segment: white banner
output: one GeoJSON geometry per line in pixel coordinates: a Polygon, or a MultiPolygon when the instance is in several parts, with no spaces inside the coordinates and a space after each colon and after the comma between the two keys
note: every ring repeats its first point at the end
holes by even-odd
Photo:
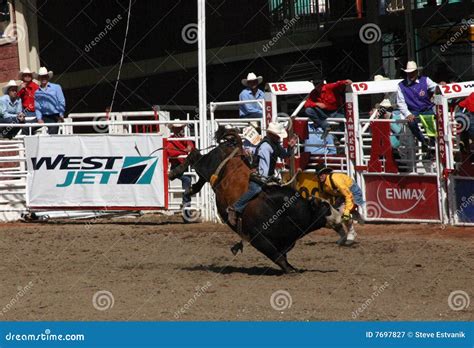
{"type": "Polygon", "coordinates": [[[27,183],[27,205],[34,208],[99,207],[107,209],[119,208],[166,208],[167,204],[168,185],[163,151],[154,151],[163,147],[163,138],[157,135],[119,135],[115,136],[105,135],[77,135],[75,136],[37,136],[25,137],[28,176],[27,183]]]}

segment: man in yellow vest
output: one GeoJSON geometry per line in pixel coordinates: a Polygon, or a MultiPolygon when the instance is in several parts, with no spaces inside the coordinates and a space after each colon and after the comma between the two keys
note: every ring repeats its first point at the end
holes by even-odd
{"type": "Polygon", "coordinates": [[[316,168],[316,174],[318,181],[321,198],[327,199],[342,211],[342,219],[343,223],[347,229],[347,238],[339,241],[338,244],[342,245],[351,246],[354,242],[357,235],[353,222],[354,219],[361,223],[364,223],[357,210],[357,206],[363,205],[364,203],[362,192],[358,185],[347,175],[343,173],[333,173],[333,170],[322,165],[318,165],[316,168]]]}

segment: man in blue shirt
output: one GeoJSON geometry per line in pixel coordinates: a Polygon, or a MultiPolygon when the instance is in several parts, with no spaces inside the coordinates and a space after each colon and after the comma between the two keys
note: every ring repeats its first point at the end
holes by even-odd
{"type": "MultiPolygon", "coordinates": [[[[401,118],[408,120],[408,126],[413,135],[419,140],[422,146],[422,150],[430,159],[431,155],[428,148],[429,141],[425,138],[418,125],[419,118],[425,115],[434,115],[434,105],[431,101],[431,97],[435,90],[437,84],[424,75],[419,77],[417,64],[413,61],[408,61],[406,69],[402,69],[407,73],[407,78],[399,83],[397,94],[397,103],[401,113],[401,118]]],[[[435,141],[429,140],[433,143],[435,141]]]]}
{"type": "MultiPolygon", "coordinates": [[[[257,76],[253,73],[249,73],[246,79],[242,79],[242,84],[247,87],[240,93],[239,98],[240,101],[265,99],[265,95],[262,90],[258,89],[258,85],[264,80],[262,76],[257,76]]],[[[241,104],[239,108],[239,116],[242,118],[261,118],[263,114],[263,111],[259,103],[247,103],[245,104],[241,104]]]]}
{"type": "Polygon", "coordinates": [[[308,123],[309,136],[305,143],[305,152],[308,152],[314,155],[334,155],[338,153],[335,146],[334,137],[332,134],[328,134],[324,140],[323,135],[324,131],[321,127],[317,127],[312,123],[308,123]]]}
{"type": "MultiPolygon", "coordinates": [[[[8,123],[12,124],[23,123],[25,122],[25,116],[23,112],[22,104],[22,100],[17,96],[18,90],[18,86],[15,80],[10,80],[8,84],[3,87],[3,91],[4,95],[0,99],[0,123],[8,123]]],[[[1,136],[11,139],[20,131],[21,128],[7,127],[1,130],[1,136]]]]}
{"type": "MultiPolygon", "coordinates": [[[[45,123],[58,123],[64,121],[65,105],[65,98],[62,89],[60,85],[49,82],[49,80],[53,75],[52,71],[48,71],[45,67],[41,67],[38,72],[37,76],[40,83],[40,87],[35,93],[35,104],[36,116],[38,123],[44,124],[45,123]]],[[[57,126],[52,126],[48,128],[49,134],[57,134],[59,127],[57,126]]]]}
{"type": "MultiPolygon", "coordinates": [[[[271,122],[266,130],[267,134],[257,147],[255,151],[255,155],[258,156],[257,171],[259,177],[258,181],[266,181],[275,174],[275,168],[278,158],[286,158],[290,156],[297,141],[297,135],[294,135],[288,142],[289,150],[285,150],[280,144],[280,141],[287,137],[288,135],[283,125],[276,122],[271,122]]],[[[251,179],[255,177],[251,175],[247,191],[231,206],[227,210],[230,225],[236,225],[238,216],[242,214],[247,204],[257,195],[262,191],[261,184],[251,179]]]]}

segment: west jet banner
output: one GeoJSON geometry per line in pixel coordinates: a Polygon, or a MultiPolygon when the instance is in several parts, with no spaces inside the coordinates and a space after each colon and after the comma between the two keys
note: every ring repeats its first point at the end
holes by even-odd
{"type": "Polygon", "coordinates": [[[101,136],[34,136],[25,138],[28,176],[27,193],[27,203],[29,207],[78,207],[82,208],[97,207],[109,209],[118,208],[152,208],[167,207],[167,177],[165,171],[164,152],[160,150],[163,146],[163,139],[158,136],[101,136]]]}

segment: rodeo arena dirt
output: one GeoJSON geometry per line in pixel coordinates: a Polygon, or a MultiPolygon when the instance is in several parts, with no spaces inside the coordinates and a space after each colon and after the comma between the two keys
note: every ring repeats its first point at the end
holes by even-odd
{"type": "MultiPolygon", "coordinates": [[[[436,130],[429,150],[432,156],[426,156],[405,123],[401,121],[399,157],[383,150],[390,145],[390,126],[397,120],[378,118],[378,110],[361,110],[361,99],[396,92],[400,80],[349,82],[345,88],[345,118],[328,118],[335,152],[312,154],[312,124],[301,111],[307,97],[315,86],[309,81],[267,83],[265,97],[254,101],[265,111],[260,118],[224,118],[219,110],[242,105],[239,101],[209,103],[209,119],[174,120],[168,111],[154,110],[148,112],[71,114],[59,125],[59,136],[21,134],[0,143],[2,222],[0,245],[2,260],[0,267],[0,320],[417,320],[473,320],[473,306],[468,306],[474,285],[474,166],[470,152],[460,148],[461,133],[466,130],[468,119],[457,115],[451,102],[474,93],[474,81],[437,86],[434,98],[436,113],[430,117],[436,130]],[[238,138],[254,144],[277,120],[297,142],[292,157],[275,165],[281,181],[259,194],[270,196],[278,203],[269,214],[255,198],[234,225],[228,223],[224,193],[235,185],[241,159],[233,149],[242,150],[238,138]],[[361,189],[364,202],[353,224],[358,236],[346,246],[329,221],[340,213],[322,199],[315,173],[322,166],[350,176],[361,189]],[[209,171],[197,169],[206,156],[221,147],[227,151],[209,171]],[[279,113],[279,100],[290,96],[301,100],[292,114],[279,113]],[[201,152],[188,149],[175,156],[166,151],[175,141],[192,142],[201,152]],[[294,230],[307,217],[314,230],[294,230]],[[190,151],[199,157],[196,163],[189,160],[190,151]],[[194,185],[185,187],[184,174],[194,185]],[[191,201],[182,198],[191,190],[191,201]],[[290,210],[299,203],[298,213],[290,210]]],[[[15,126],[30,129],[29,124],[15,126]]]]}

